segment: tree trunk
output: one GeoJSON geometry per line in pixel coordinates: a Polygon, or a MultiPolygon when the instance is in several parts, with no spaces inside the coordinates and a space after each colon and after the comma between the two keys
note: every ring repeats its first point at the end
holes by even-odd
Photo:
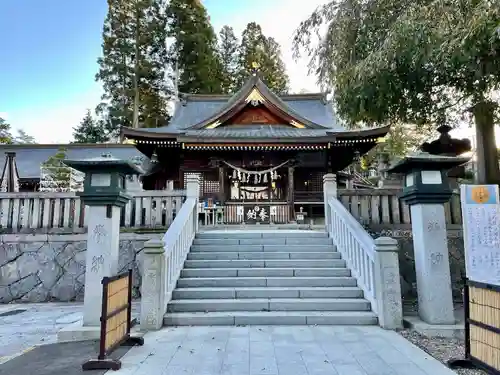
{"type": "Polygon", "coordinates": [[[132,128],[139,128],[139,105],[140,101],[139,92],[139,69],[140,49],[139,42],[140,34],[140,30],[141,12],[138,6],[136,4],[135,16],[136,28],[135,41],[134,78],[134,94],[133,117],[133,121],[132,128]]]}
{"type": "Polygon", "coordinates": [[[476,127],[476,141],[477,163],[477,167],[476,184],[500,184],[500,173],[494,129],[494,115],[497,104],[490,101],[481,101],[473,106],[471,110],[474,116],[476,127]]]}

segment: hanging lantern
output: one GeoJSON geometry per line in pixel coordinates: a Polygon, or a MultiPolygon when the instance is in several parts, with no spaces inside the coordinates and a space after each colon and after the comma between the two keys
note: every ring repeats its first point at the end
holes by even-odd
{"type": "Polygon", "coordinates": [[[235,170],[233,170],[232,177],[233,180],[234,178],[234,181],[237,177],[237,171],[235,170]]]}

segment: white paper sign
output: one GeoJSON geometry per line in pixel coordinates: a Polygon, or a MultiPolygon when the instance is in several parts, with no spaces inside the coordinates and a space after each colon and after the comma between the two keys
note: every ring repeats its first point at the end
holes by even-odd
{"type": "Polygon", "coordinates": [[[461,185],[461,199],[463,223],[466,270],[467,277],[471,280],[500,286],[500,215],[499,192],[497,185],[461,185]]]}

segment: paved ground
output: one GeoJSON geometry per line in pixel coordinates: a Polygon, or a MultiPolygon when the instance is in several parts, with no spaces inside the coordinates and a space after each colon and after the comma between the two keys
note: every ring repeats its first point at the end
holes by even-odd
{"type": "MultiPolygon", "coordinates": [[[[83,315],[83,305],[80,303],[43,303],[39,304],[30,304],[0,305],[0,365],[23,351],[31,349],[33,346],[57,342],[57,332],[62,328],[81,319],[83,315]]],[[[133,303],[133,316],[137,316],[139,304],[133,303]]]]}
{"type": "Polygon", "coordinates": [[[146,334],[144,346],[132,348],[122,359],[122,369],[111,374],[122,375],[451,375],[455,373],[410,343],[395,332],[383,330],[377,327],[319,326],[310,326],[264,327],[184,327],[170,328],[146,334]]]}
{"type": "MultiPolygon", "coordinates": [[[[3,364],[0,364],[0,375],[78,375],[83,374],[81,367],[82,363],[89,359],[93,359],[97,358],[98,348],[98,341],[87,341],[85,342],[56,343],[38,346],[22,355],[14,358],[3,364]]],[[[120,347],[111,354],[111,358],[119,359],[130,349],[127,347],[120,347]]],[[[85,374],[92,375],[103,375],[107,371],[99,370],[94,371],[86,371],[85,374]]]]}

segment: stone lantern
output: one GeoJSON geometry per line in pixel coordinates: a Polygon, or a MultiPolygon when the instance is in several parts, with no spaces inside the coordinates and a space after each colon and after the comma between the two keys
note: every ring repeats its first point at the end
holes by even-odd
{"type": "Polygon", "coordinates": [[[422,320],[430,324],[454,324],[454,319],[452,295],[444,204],[449,200],[452,194],[447,175],[449,170],[469,161],[469,157],[458,157],[438,156],[426,153],[422,153],[406,157],[387,170],[391,173],[399,173],[404,175],[404,186],[399,197],[410,206],[418,296],[419,314],[422,320]]]}
{"type": "Polygon", "coordinates": [[[70,167],[85,173],[83,192],[78,192],[83,204],[87,206],[85,214],[88,218],[84,305],[83,327],[74,330],[71,339],[76,340],[87,338],[98,338],[101,311],[102,295],[102,289],[101,280],[106,276],[115,276],[118,272],[119,241],[121,208],[125,206],[131,197],[126,193],[127,175],[138,175],[144,172],[132,162],[117,159],[110,156],[104,156],[96,158],[77,160],[65,160],[64,163],[70,167]]]}

